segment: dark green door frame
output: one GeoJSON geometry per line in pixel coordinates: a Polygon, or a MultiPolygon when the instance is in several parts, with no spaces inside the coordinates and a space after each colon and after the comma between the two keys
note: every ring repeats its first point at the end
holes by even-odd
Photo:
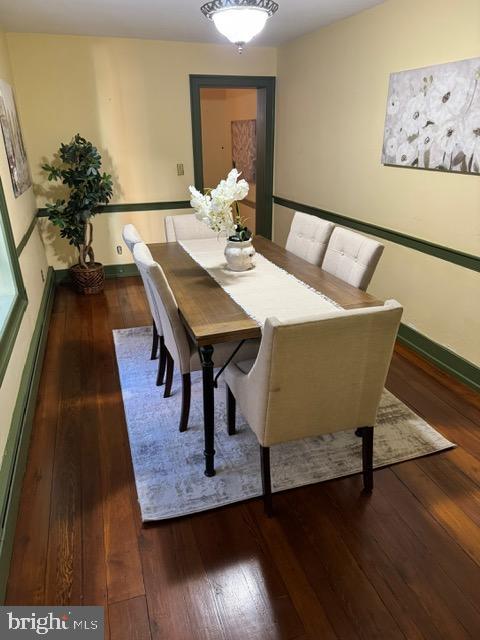
{"type": "Polygon", "coordinates": [[[265,76],[233,76],[211,75],[190,75],[190,87],[193,143],[194,175],[196,188],[200,190],[204,188],[202,146],[200,88],[254,88],[258,90],[257,99],[257,199],[256,205],[257,215],[257,233],[271,239],[272,229],[273,166],[274,159],[275,88],[275,77],[265,76]]]}

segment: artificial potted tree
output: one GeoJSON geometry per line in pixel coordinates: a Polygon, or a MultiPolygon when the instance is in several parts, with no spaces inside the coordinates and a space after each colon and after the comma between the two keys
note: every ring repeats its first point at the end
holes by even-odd
{"type": "Polygon", "coordinates": [[[108,203],[112,195],[112,179],[110,175],[101,172],[102,158],[97,148],[78,134],[67,144],[61,144],[58,154],[59,160],[54,164],[43,164],[42,168],[47,172],[49,181],[60,181],[70,190],[68,200],[60,199],[46,205],[49,220],[60,229],[60,236],[67,239],[78,251],[78,263],[70,267],[70,273],[76,289],[83,294],[93,294],[102,291],[105,277],[103,265],[95,261],[92,245],[93,231],[91,219],[98,211],[98,207],[108,203]]]}

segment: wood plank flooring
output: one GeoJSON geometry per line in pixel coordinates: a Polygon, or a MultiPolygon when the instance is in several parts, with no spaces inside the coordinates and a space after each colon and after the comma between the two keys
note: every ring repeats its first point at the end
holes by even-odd
{"type": "Polygon", "coordinates": [[[277,517],[266,519],[259,500],[142,528],[138,508],[113,345],[112,329],[150,324],[140,279],[107,280],[105,293],[91,298],[78,296],[61,286],[56,295],[21,502],[7,594],[8,604],[98,604],[106,607],[107,637],[116,640],[386,640],[402,638],[455,640],[480,637],[480,400],[476,394],[400,345],[396,350],[388,380],[388,388],[459,447],[455,450],[392,466],[375,473],[376,486],[372,497],[360,496],[361,478],[356,476],[285,492],[275,498],[277,517]]]}

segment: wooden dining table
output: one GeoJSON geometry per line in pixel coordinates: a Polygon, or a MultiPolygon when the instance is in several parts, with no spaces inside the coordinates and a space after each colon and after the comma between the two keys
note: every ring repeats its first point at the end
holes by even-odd
{"type": "MultiPolygon", "coordinates": [[[[153,259],[160,264],[176,299],[181,319],[193,342],[198,348],[202,366],[204,421],[204,441],[205,475],[210,477],[215,475],[214,459],[215,455],[214,441],[215,427],[214,402],[214,368],[224,363],[215,363],[214,356],[215,345],[219,343],[232,342],[232,350],[243,340],[261,337],[261,328],[187,252],[176,242],[149,244],[153,259]]],[[[346,309],[383,305],[382,301],[369,294],[354,287],[291,253],[264,237],[256,236],[253,241],[256,251],[275,264],[346,309]]]]}

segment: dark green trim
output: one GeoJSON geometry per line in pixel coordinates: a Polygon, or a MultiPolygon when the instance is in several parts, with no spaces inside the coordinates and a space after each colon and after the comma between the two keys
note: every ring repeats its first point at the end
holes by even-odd
{"type": "MultiPolygon", "coordinates": [[[[367,234],[376,236],[395,243],[435,257],[480,273],[480,257],[469,254],[395,231],[332,212],[286,199],[275,195],[273,199],[276,204],[296,211],[300,211],[367,234]]],[[[480,391],[480,369],[448,349],[430,339],[412,328],[402,324],[398,336],[399,340],[442,369],[469,386],[480,391]]]]}
{"type": "Polygon", "coordinates": [[[286,199],[275,195],[272,200],[277,204],[287,208],[317,216],[343,226],[351,228],[367,234],[373,235],[395,243],[424,253],[480,273],[480,256],[469,254],[396,231],[352,218],[336,213],[286,199]]]}
{"type": "Polygon", "coordinates": [[[480,391],[480,368],[469,362],[460,356],[430,339],[407,325],[401,324],[398,335],[399,341],[415,351],[428,360],[440,368],[477,391],[480,391]]]}
{"type": "Polygon", "coordinates": [[[125,277],[138,276],[139,274],[137,267],[134,263],[130,263],[126,264],[112,265],[107,265],[104,267],[105,271],[105,275],[107,279],[125,277]]]}
{"type": "Polygon", "coordinates": [[[0,386],[1,386],[8,364],[23,316],[28,303],[27,296],[18,259],[17,252],[2,184],[0,179],[0,223],[3,227],[10,261],[17,291],[13,304],[3,328],[0,332],[0,386]]]}
{"type": "Polygon", "coordinates": [[[24,313],[27,307],[27,300],[22,296],[17,295],[9,314],[0,337],[0,388],[3,381],[18,333],[24,313]]]}
{"type": "MultiPolygon", "coordinates": [[[[139,274],[137,267],[134,263],[130,263],[126,264],[104,265],[105,277],[108,279],[124,277],[138,276],[139,274]]],[[[61,269],[59,270],[55,270],[55,284],[61,284],[70,281],[69,270],[67,269],[61,269]]]]}
{"type": "Polygon", "coordinates": [[[204,187],[202,149],[200,89],[208,87],[221,88],[256,88],[258,92],[258,103],[260,107],[257,118],[257,201],[256,232],[268,238],[272,236],[272,210],[275,112],[275,94],[276,78],[271,76],[233,76],[211,75],[190,75],[190,89],[193,151],[195,186],[202,191],[204,187]]]}
{"type": "MultiPolygon", "coordinates": [[[[190,202],[186,200],[187,201],[170,201],[146,203],[118,204],[109,204],[97,208],[96,213],[112,213],[135,212],[139,212],[182,209],[190,209],[190,202]]],[[[45,208],[39,208],[37,215],[39,217],[48,217],[48,210],[45,208]]]]}
{"type": "Polygon", "coordinates": [[[41,373],[48,332],[49,320],[54,298],[54,276],[53,269],[49,267],[45,286],[34,330],[22,375],[0,470],[0,498],[1,520],[0,557],[0,602],[4,601],[5,592],[16,524],[22,481],[27,459],[28,449],[41,373]]]}
{"type": "Polygon", "coordinates": [[[27,244],[33,232],[37,225],[38,220],[37,217],[34,217],[31,222],[26,232],[18,245],[16,249],[17,256],[18,258],[27,244]]]}

